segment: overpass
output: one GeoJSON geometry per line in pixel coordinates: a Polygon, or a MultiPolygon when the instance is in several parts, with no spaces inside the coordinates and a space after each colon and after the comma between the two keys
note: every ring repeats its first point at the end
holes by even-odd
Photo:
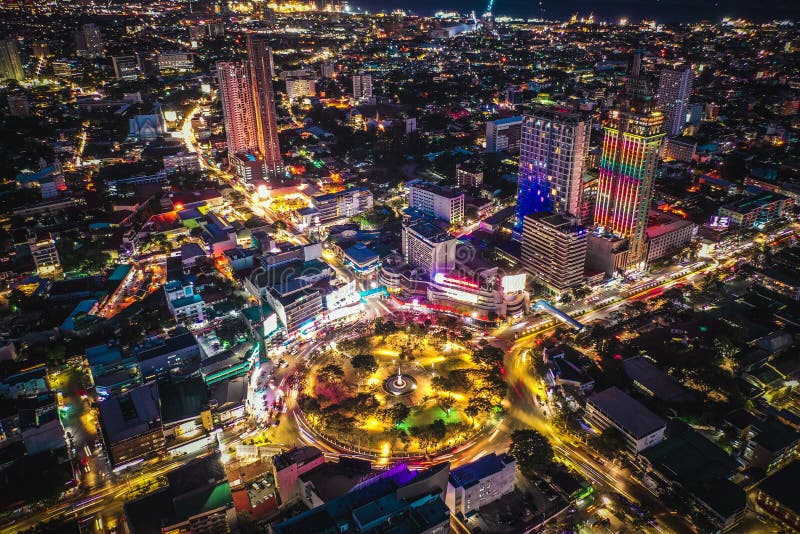
{"type": "Polygon", "coordinates": [[[574,328],[578,331],[581,331],[584,327],[584,325],[567,314],[556,308],[548,301],[541,299],[536,301],[533,307],[536,310],[542,310],[551,315],[560,321],[574,328]]]}

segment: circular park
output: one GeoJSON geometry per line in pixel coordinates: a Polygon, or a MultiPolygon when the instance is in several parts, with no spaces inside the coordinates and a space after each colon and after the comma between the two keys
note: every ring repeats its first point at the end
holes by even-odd
{"type": "Polygon", "coordinates": [[[329,444],[342,450],[380,458],[425,456],[452,449],[468,442],[499,419],[506,393],[506,385],[501,374],[503,352],[493,346],[472,344],[470,332],[455,325],[411,324],[401,326],[379,320],[360,334],[343,333],[338,340],[314,356],[301,381],[298,403],[302,419],[310,431],[329,444]]]}

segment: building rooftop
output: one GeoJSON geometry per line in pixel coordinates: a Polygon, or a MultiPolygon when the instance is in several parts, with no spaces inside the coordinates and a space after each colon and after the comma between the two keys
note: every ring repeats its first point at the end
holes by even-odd
{"type": "Polygon", "coordinates": [[[637,356],[623,361],[623,367],[626,373],[633,382],[635,386],[643,390],[658,399],[669,402],[688,402],[694,399],[681,385],[665,372],[661,370],[641,356],[637,356]]]}
{"type": "Polygon", "coordinates": [[[763,207],[773,202],[784,201],[788,199],[786,196],[770,192],[747,198],[724,205],[723,208],[736,213],[745,214],[763,207]]]}
{"type": "Polygon", "coordinates": [[[598,408],[607,415],[618,425],[624,428],[631,434],[637,438],[642,438],[665,426],[665,421],[653,413],[640,403],[613,385],[611,388],[595,393],[587,401],[598,408]]]}
{"type": "Polygon", "coordinates": [[[124,393],[108,398],[99,404],[100,419],[104,433],[110,443],[115,443],[147,432],[160,423],[161,416],[157,383],[151,382],[132,389],[124,393]]]}
{"type": "Polygon", "coordinates": [[[448,231],[428,220],[424,219],[418,219],[410,222],[410,223],[404,227],[412,231],[427,240],[435,243],[439,243],[455,239],[448,231]]]}
{"type": "Polygon", "coordinates": [[[765,493],[777,501],[783,506],[791,510],[796,514],[800,514],[800,492],[797,491],[797,481],[800,480],[800,462],[794,461],[782,469],[774,473],[762,481],[758,486],[758,490],[765,493]]]}
{"type": "Polygon", "coordinates": [[[430,192],[438,196],[451,199],[462,197],[463,193],[452,189],[439,186],[428,182],[418,181],[408,182],[409,189],[413,188],[420,189],[430,192]]]}
{"type": "Polygon", "coordinates": [[[376,261],[380,258],[375,252],[363,243],[357,243],[357,244],[344,250],[344,253],[347,259],[358,265],[365,265],[376,261]]]}
{"type": "Polygon", "coordinates": [[[273,456],[273,462],[277,471],[282,470],[294,464],[304,464],[314,460],[322,456],[322,452],[317,448],[310,446],[306,446],[302,447],[296,447],[283,453],[273,456]]]}
{"type": "Polygon", "coordinates": [[[683,485],[712,480],[725,480],[735,472],[738,465],[736,461],[722,449],[694,430],[689,425],[674,419],[668,426],[668,436],[666,440],[640,453],[650,462],[654,469],[670,479],[683,485]]]}
{"type": "Polygon", "coordinates": [[[163,382],[159,387],[162,411],[162,417],[164,424],[174,423],[199,416],[202,410],[208,408],[208,396],[205,384],[200,377],[194,377],[187,380],[176,382],[163,382]]]}
{"type": "Polygon", "coordinates": [[[502,471],[507,466],[514,462],[513,458],[506,454],[497,455],[496,453],[491,453],[471,463],[462,466],[451,471],[449,479],[450,484],[455,487],[462,487],[467,488],[492,475],[502,471]]]}
{"type": "Polygon", "coordinates": [[[353,461],[343,458],[338,462],[326,462],[299,477],[303,481],[314,485],[315,491],[322,501],[326,502],[343,495],[360,483],[378,473],[371,470],[369,461],[353,461]]]}

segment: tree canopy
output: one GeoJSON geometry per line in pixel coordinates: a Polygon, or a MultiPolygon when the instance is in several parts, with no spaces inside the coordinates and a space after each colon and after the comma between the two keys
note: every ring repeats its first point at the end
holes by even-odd
{"type": "Polygon", "coordinates": [[[551,465],[554,455],[552,447],[547,438],[537,431],[532,429],[516,430],[511,435],[511,443],[509,452],[516,461],[522,472],[527,475],[545,470],[551,465]]]}

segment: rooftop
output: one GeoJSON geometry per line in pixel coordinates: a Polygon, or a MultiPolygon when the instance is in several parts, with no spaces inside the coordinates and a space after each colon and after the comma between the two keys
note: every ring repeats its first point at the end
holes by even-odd
{"type": "Polygon", "coordinates": [[[432,222],[424,219],[418,219],[411,222],[407,225],[404,228],[412,231],[427,240],[436,243],[445,242],[456,238],[450,234],[450,233],[432,222]]]}
{"type": "Polygon", "coordinates": [[[154,381],[132,389],[124,393],[109,398],[99,404],[100,416],[103,430],[110,443],[115,443],[147,432],[160,423],[161,415],[160,411],[158,387],[154,381]]]}
{"type": "Polygon", "coordinates": [[[724,205],[723,208],[737,213],[744,214],[762,208],[767,205],[775,202],[787,200],[787,197],[779,194],[770,192],[751,197],[750,197],[724,205]]]}
{"type": "Polygon", "coordinates": [[[273,456],[273,460],[276,470],[280,471],[294,464],[304,464],[314,460],[322,456],[322,452],[317,448],[310,446],[306,446],[302,447],[296,447],[283,453],[273,456]]]}
{"type": "Polygon", "coordinates": [[[797,481],[800,480],[800,462],[794,461],[779,471],[774,473],[762,481],[758,487],[759,491],[764,492],[785,507],[791,510],[797,514],[800,514],[800,492],[797,491],[797,481]]]}
{"type": "Polygon", "coordinates": [[[608,416],[618,425],[624,428],[631,434],[637,438],[642,438],[665,426],[665,421],[653,413],[640,403],[613,385],[611,388],[595,393],[587,401],[598,408],[608,416]]]}
{"type": "Polygon", "coordinates": [[[636,386],[660,400],[671,402],[688,402],[692,400],[692,396],[676,381],[669,375],[665,372],[661,370],[641,356],[637,356],[623,361],[623,366],[626,373],[629,376],[636,386]]]}
{"type": "Polygon", "coordinates": [[[653,468],[669,479],[684,485],[703,481],[716,480],[724,480],[734,473],[737,467],[737,462],[723,450],[684,423],[673,419],[668,426],[668,439],[640,453],[649,461],[653,468]]]}
{"type": "Polygon", "coordinates": [[[449,479],[451,485],[455,487],[469,487],[483,479],[502,471],[509,465],[514,463],[513,458],[506,454],[497,455],[496,453],[491,453],[471,463],[462,466],[456,469],[451,471],[449,479]]]}

